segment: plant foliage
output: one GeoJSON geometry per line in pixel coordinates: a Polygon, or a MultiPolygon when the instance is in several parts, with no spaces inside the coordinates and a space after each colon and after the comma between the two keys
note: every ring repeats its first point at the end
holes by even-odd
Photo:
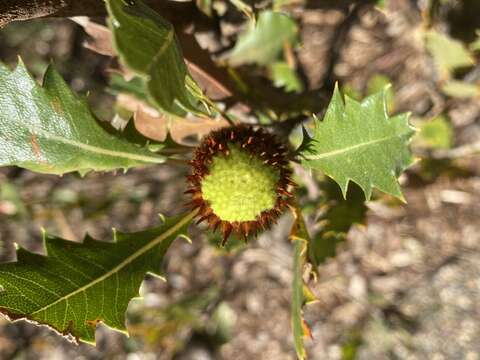
{"type": "Polygon", "coordinates": [[[298,28],[294,20],[283,13],[270,11],[262,11],[256,24],[252,22],[246,32],[241,35],[234,48],[229,56],[229,63],[234,66],[245,64],[254,63],[261,65],[267,65],[275,61],[279,56],[285,44],[294,44],[297,40],[298,28]]]}
{"type": "Polygon", "coordinates": [[[12,319],[27,319],[37,323],[47,325],[62,334],[83,342],[94,343],[96,325],[101,322],[116,330],[125,331],[125,313],[131,299],[139,296],[138,291],[146,273],[161,274],[161,264],[165,254],[173,240],[182,234],[186,234],[192,214],[186,216],[170,218],[161,226],[141,232],[128,234],[120,233],[115,234],[114,242],[103,242],[94,240],[88,236],[80,244],[43,234],[46,256],[32,253],[22,248],[17,251],[17,262],[0,265],[0,284],[3,290],[0,294],[0,311],[12,319]]]}
{"type": "MultiPolygon", "coordinates": [[[[206,219],[213,230],[220,226],[225,241],[232,230],[245,236],[269,227],[287,208],[293,209],[295,221],[290,236],[293,245],[292,326],[295,349],[299,360],[307,357],[303,339],[311,333],[303,317],[304,305],[316,299],[303,279],[308,264],[314,271],[326,258],[334,255],[336,245],[343,240],[353,223],[363,223],[366,210],[363,197],[369,200],[375,188],[404,200],[398,181],[399,174],[414,162],[409,146],[414,130],[408,123],[408,113],[389,117],[387,109],[393,109],[394,96],[385,86],[388,78],[377,75],[367,88],[372,94],[362,101],[342,96],[337,86],[322,122],[315,118],[312,137],[305,130],[303,142],[293,157],[287,150],[289,144],[273,144],[273,129],[282,135],[290,135],[291,130],[306,119],[307,110],[279,117],[275,123],[269,118],[273,110],[250,100],[268,88],[251,86],[242,80],[242,69],[213,68],[238,86],[241,96],[235,100],[234,90],[227,92],[235,101],[218,106],[202,92],[189,73],[172,25],[139,0],[106,0],[110,31],[97,24],[88,31],[102,31],[104,50],[97,48],[103,55],[119,56],[124,76],[112,77],[111,92],[131,95],[129,112],[135,114],[122,133],[111,133],[98,123],[84,99],[75,94],[52,67],[47,68],[42,87],[31,76],[21,61],[14,72],[0,63],[0,136],[3,146],[0,156],[0,166],[17,166],[37,172],[61,175],[70,172],[106,171],[162,163],[167,158],[148,149],[161,149],[183,164],[189,156],[192,174],[188,177],[193,208],[200,208],[200,222],[206,219]],[[297,199],[293,199],[296,184],[290,179],[291,169],[288,163],[298,155],[303,166],[334,179],[318,185],[324,193],[319,203],[313,204],[317,229],[311,236],[297,199]],[[236,121],[229,108],[237,100],[245,116],[259,115],[258,122],[270,123],[269,131],[239,126],[212,134],[193,152],[191,148],[172,143],[236,121]],[[251,175],[252,155],[268,184],[257,191],[252,190],[259,178],[251,175]],[[268,196],[252,213],[238,215],[238,207],[260,199],[268,196]],[[239,175],[241,169],[243,178],[226,186],[224,173],[239,175]],[[170,116],[184,128],[167,134],[170,116]],[[219,176],[212,169],[213,154],[222,166],[219,176]],[[210,189],[206,189],[206,174],[217,177],[210,189]],[[238,199],[230,199],[240,185],[245,185],[238,199]],[[264,169],[266,164],[279,169],[279,173],[264,169]],[[210,120],[206,118],[203,107],[212,110],[210,120]],[[221,114],[225,121],[221,124],[212,113],[221,114]],[[239,155],[243,148],[250,152],[239,155]]],[[[44,234],[45,255],[34,254],[22,248],[17,251],[18,261],[0,265],[0,312],[12,319],[25,319],[45,325],[74,340],[95,344],[95,330],[98,322],[120,331],[126,331],[125,316],[129,302],[139,295],[139,288],[146,273],[159,275],[161,264],[170,245],[178,236],[185,235],[192,219],[196,213],[169,218],[162,226],[132,234],[116,233],[113,242],[97,241],[88,236],[81,244],[44,234]]],[[[236,0],[232,3],[250,17],[250,22],[227,57],[230,67],[254,64],[273,80],[274,94],[295,95],[299,103],[305,92],[292,55],[298,40],[299,28],[292,17],[277,11],[264,10],[256,14],[250,6],[236,0]],[[280,93],[274,86],[285,88],[280,93]]],[[[473,64],[471,54],[463,45],[435,32],[428,32],[426,39],[427,47],[447,80],[444,92],[457,97],[477,96],[475,85],[455,84],[450,72],[473,64]]],[[[438,139],[438,133],[451,136],[445,123],[433,121],[422,129],[424,140],[438,139]]],[[[18,196],[3,185],[0,197],[15,202],[18,196]]],[[[189,68],[202,72],[206,79],[214,78],[189,60],[189,68]]],[[[450,147],[449,137],[436,148],[450,147]]],[[[276,1],[274,8],[280,8],[283,2],[276,1]]]]}
{"type": "Polygon", "coordinates": [[[194,97],[201,93],[188,72],[179,47],[173,26],[162,18],[159,14],[155,12],[140,1],[128,2],[121,0],[106,0],[107,6],[110,17],[109,23],[113,34],[115,47],[123,62],[133,71],[144,79],[150,100],[158,107],[170,113],[179,113],[182,109],[193,112],[198,112],[197,102],[194,97]]]}
{"type": "Polygon", "coordinates": [[[299,150],[302,162],[307,167],[320,170],[333,179],[338,183],[345,198],[347,191],[350,180],[358,184],[364,192],[368,201],[374,187],[399,198],[403,198],[397,178],[400,173],[414,162],[409,149],[409,144],[414,131],[408,122],[408,114],[402,114],[389,118],[386,110],[385,91],[374,94],[359,102],[346,96],[344,102],[337,86],[323,121],[316,120],[314,133],[312,139],[305,133],[305,139],[299,150]]]}
{"type": "Polygon", "coordinates": [[[14,165],[38,172],[53,174],[63,174],[68,172],[77,171],[83,174],[91,170],[102,171],[164,162],[165,158],[111,135],[100,126],[84,100],[72,92],[58,73],[50,66],[46,72],[42,86],[38,85],[28,72],[21,60],[14,72],[0,63],[0,82],[1,86],[0,99],[0,140],[2,144],[0,155],[0,166],[10,166],[14,165]]]}

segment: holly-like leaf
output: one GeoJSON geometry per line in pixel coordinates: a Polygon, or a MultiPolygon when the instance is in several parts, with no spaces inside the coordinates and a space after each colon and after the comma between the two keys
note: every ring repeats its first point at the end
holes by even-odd
{"type": "Polygon", "coordinates": [[[179,47],[173,26],[154,11],[139,0],[132,1],[120,0],[106,0],[107,7],[109,14],[109,24],[113,33],[114,45],[122,61],[139,76],[145,79],[148,96],[153,103],[165,111],[172,113],[179,113],[178,106],[188,111],[198,113],[198,107],[194,98],[201,93],[189,74],[179,47]]]}
{"type": "Polygon", "coordinates": [[[288,43],[292,46],[297,40],[298,28],[295,22],[291,17],[279,12],[268,11],[264,11],[259,14],[258,20],[255,25],[252,21],[246,32],[241,35],[238,40],[228,59],[229,63],[233,66],[238,66],[244,64],[255,63],[261,65],[267,65],[277,60],[285,44],[288,43]]]}
{"type": "Polygon", "coordinates": [[[307,167],[320,170],[333,179],[339,184],[345,198],[347,191],[350,180],[358,184],[364,192],[367,200],[371,197],[372,190],[374,186],[384,192],[403,199],[397,177],[405,169],[414,162],[408,145],[415,130],[408,124],[408,114],[402,114],[389,118],[386,109],[385,91],[374,94],[359,102],[346,96],[344,102],[337,86],[323,121],[315,120],[315,128],[313,138],[306,135],[304,141],[299,150],[303,165],[307,167]]]}
{"type": "Polygon", "coordinates": [[[133,167],[148,164],[162,163],[165,158],[115,137],[104,130],[98,123],[84,100],[72,92],[59,74],[51,67],[47,70],[42,87],[32,78],[21,61],[13,72],[0,62],[0,140],[2,147],[0,154],[0,166],[17,166],[42,173],[59,174],[75,171],[85,173],[91,170],[99,171],[133,167]]]}
{"type": "Polygon", "coordinates": [[[0,265],[0,284],[4,290],[0,293],[0,312],[12,319],[27,319],[36,323],[47,325],[71,339],[94,344],[96,326],[100,321],[115,330],[126,331],[125,322],[125,313],[131,299],[139,296],[139,288],[146,273],[159,274],[164,256],[171,243],[181,234],[185,234],[192,218],[192,214],[167,219],[164,224],[156,228],[132,234],[117,233],[114,242],[103,242],[94,240],[87,236],[82,244],[44,235],[44,242],[47,256],[31,253],[21,248],[17,252],[18,261],[0,265]]]}

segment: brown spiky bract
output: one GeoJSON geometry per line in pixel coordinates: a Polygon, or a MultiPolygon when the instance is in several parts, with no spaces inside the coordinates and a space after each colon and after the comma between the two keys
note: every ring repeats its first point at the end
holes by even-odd
{"type": "Polygon", "coordinates": [[[197,148],[191,161],[192,172],[187,178],[190,187],[185,193],[190,194],[192,199],[188,204],[192,209],[196,209],[198,218],[197,224],[206,221],[213,231],[220,230],[223,236],[222,247],[232,233],[243,236],[246,242],[249,235],[255,236],[261,231],[268,229],[271,225],[276,223],[279,216],[283,213],[290,201],[295,184],[291,179],[292,172],[289,167],[288,152],[287,147],[279,142],[275,136],[261,129],[255,130],[251,127],[243,126],[235,126],[214,131],[204,138],[202,142],[197,148]],[[209,168],[215,157],[220,155],[229,156],[229,147],[235,144],[252,156],[261,159],[265,165],[275,167],[279,173],[279,180],[276,186],[276,199],[274,207],[261,212],[254,221],[225,221],[215,214],[208,202],[202,197],[202,181],[209,173],[209,168]]]}

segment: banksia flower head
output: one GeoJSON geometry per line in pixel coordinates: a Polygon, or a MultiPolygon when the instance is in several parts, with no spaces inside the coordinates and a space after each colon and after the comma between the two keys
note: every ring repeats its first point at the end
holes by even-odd
{"type": "Polygon", "coordinates": [[[213,231],[220,230],[223,235],[223,246],[232,233],[243,236],[246,241],[249,235],[256,235],[259,230],[264,230],[270,227],[284,211],[291,197],[294,184],[290,178],[292,172],[288,166],[287,149],[284,145],[280,144],[274,136],[260,129],[255,131],[252,127],[236,126],[215,131],[209,134],[198,147],[191,162],[192,172],[187,178],[190,186],[186,193],[191,194],[192,199],[189,205],[194,209],[198,209],[199,223],[206,221],[213,231]]]}

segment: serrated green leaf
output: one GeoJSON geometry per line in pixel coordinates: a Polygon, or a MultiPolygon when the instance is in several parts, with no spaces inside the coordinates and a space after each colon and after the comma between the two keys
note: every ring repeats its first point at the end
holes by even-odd
{"type": "Polygon", "coordinates": [[[475,63],[473,57],[462,43],[434,30],[431,30],[426,33],[425,42],[426,40],[426,46],[443,75],[447,77],[449,73],[458,68],[471,66],[475,63]]]}
{"type": "Polygon", "coordinates": [[[338,183],[345,198],[347,191],[350,180],[358,184],[364,192],[367,200],[371,197],[372,189],[375,187],[386,193],[393,195],[403,200],[403,198],[397,178],[401,172],[413,163],[413,159],[409,149],[410,140],[415,130],[408,124],[408,114],[402,114],[389,118],[386,109],[385,91],[370,96],[360,102],[345,96],[345,104],[337,86],[323,121],[316,120],[313,138],[307,137],[299,150],[303,165],[309,168],[319,169],[338,183]]]}
{"type": "Polygon", "coordinates": [[[257,24],[251,22],[249,28],[239,38],[234,48],[230,54],[228,60],[232,66],[254,63],[261,65],[267,65],[277,60],[282,50],[285,43],[294,44],[297,42],[298,28],[294,20],[289,16],[279,12],[268,11],[264,11],[259,14],[257,24]]]}
{"type": "Polygon", "coordinates": [[[4,290],[0,293],[0,312],[12,319],[27,319],[36,323],[44,324],[69,337],[85,342],[94,343],[96,325],[101,322],[116,330],[125,331],[125,312],[131,299],[139,296],[139,287],[146,273],[159,274],[163,258],[172,241],[179,235],[186,232],[193,215],[189,214],[169,219],[159,227],[136,233],[129,234],[117,233],[114,242],[106,242],[96,241],[87,236],[81,244],[45,235],[44,240],[47,256],[34,254],[22,249],[17,250],[17,262],[0,265],[0,284],[4,290]]]}
{"type": "Polygon", "coordinates": [[[178,43],[173,26],[154,11],[139,0],[132,2],[121,0],[106,0],[109,17],[109,24],[113,34],[115,48],[121,59],[127,66],[139,76],[145,79],[149,100],[165,111],[175,114],[179,112],[178,105],[185,110],[198,113],[197,102],[194,98],[198,95],[198,88],[189,74],[178,43]]]}
{"type": "Polygon", "coordinates": [[[32,78],[21,61],[14,72],[0,63],[0,139],[2,146],[0,153],[0,166],[17,166],[42,173],[59,174],[75,171],[85,173],[91,170],[102,171],[164,162],[165,158],[117,138],[104,130],[97,122],[85,101],[72,92],[58,73],[51,67],[47,70],[42,87],[32,78]]]}

